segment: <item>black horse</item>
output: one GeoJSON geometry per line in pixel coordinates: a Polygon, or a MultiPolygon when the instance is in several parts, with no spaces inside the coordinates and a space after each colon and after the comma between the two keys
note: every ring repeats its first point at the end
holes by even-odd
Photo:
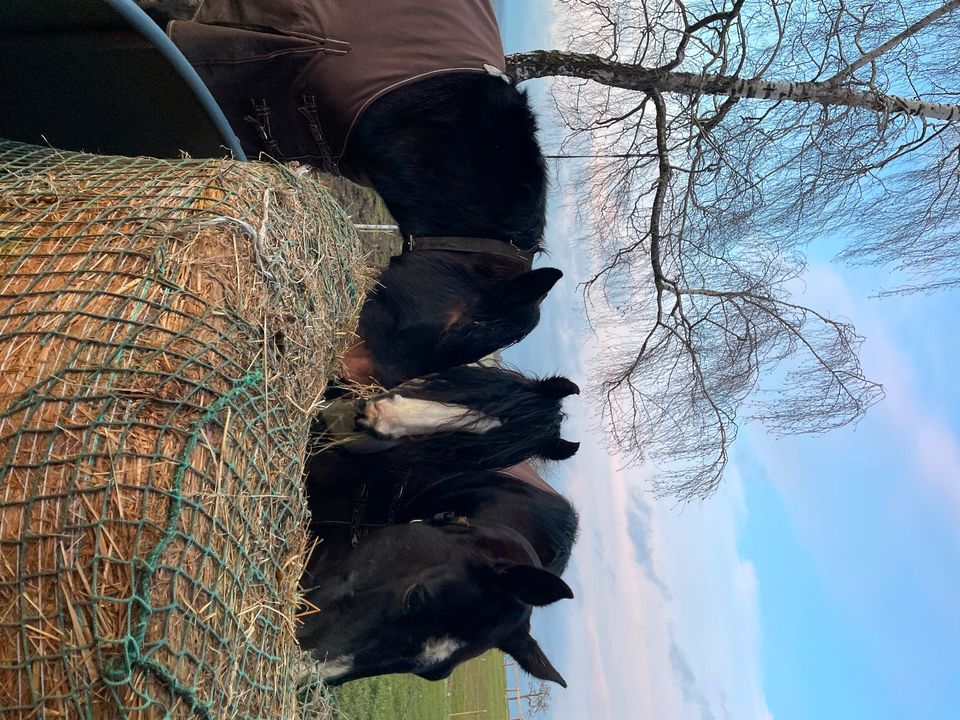
{"type": "Polygon", "coordinates": [[[579,393],[577,385],[563,377],[531,379],[518,372],[495,367],[461,366],[405,382],[385,393],[366,400],[356,401],[349,397],[336,400],[322,412],[318,426],[326,430],[325,437],[337,443],[336,452],[377,453],[376,462],[391,466],[429,465],[439,472],[504,468],[534,457],[549,460],[563,460],[574,455],[580,444],[561,439],[562,398],[579,393]]]}
{"type": "Polygon", "coordinates": [[[442,479],[425,472],[404,476],[393,468],[369,477],[364,463],[355,466],[321,454],[312,459],[306,480],[312,519],[311,532],[319,539],[301,582],[306,600],[298,636],[301,646],[326,663],[325,676],[331,684],[384,673],[410,672],[431,680],[446,678],[457,664],[495,647],[509,653],[530,675],[566,685],[530,634],[531,608],[573,596],[559,576],[568,562],[577,531],[577,515],[570,504],[526,467],[516,471],[457,474],[442,479]]]}
{"type": "Polygon", "coordinates": [[[180,0],[176,3],[137,0],[162,23],[217,98],[249,156],[294,161],[337,172],[374,187],[384,199],[407,243],[404,255],[393,260],[361,312],[359,342],[345,358],[345,379],[391,386],[413,377],[473,361],[522,339],[538,323],[540,302],[562,273],[553,269],[531,270],[533,258],[543,249],[547,184],[546,165],[536,136],[537,124],[527,94],[504,79],[505,58],[490,0],[302,0],[180,0]]]}
{"type": "Polygon", "coordinates": [[[563,273],[554,268],[530,269],[532,258],[543,249],[547,184],[545,164],[536,137],[537,125],[526,93],[493,77],[475,74],[448,74],[411,84],[384,96],[363,113],[347,151],[348,163],[361,168],[385,201],[405,237],[413,239],[412,250],[392,259],[362,310],[358,334],[363,342],[348,355],[347,378],[364,382],[364,373],[348,363],[360,352],[368,356],[369,377],[388,387],[410,378],[477,360],[526,336],[539,322],[539,304],[563,273]],[[417,237],[491,238],[471,252],[434,249],[418,251],[417,237]]]}
{"type": "Polygon", "coordinates": [[[346,356],[346,378],[358,382],[376,381],[387,388],[410,378],[477,360],[526,336],[538,324],[540,303],[563,273],[555,268],[530,269],[531,258],[541,251],[545,220],[546,172],[536,136],[536,122],[525,93],[493,77],[473,74],[451,74],[418,82],[392,92],[373,104],[359,121],[347,153],[352,163],[362,167],[398,222],[404,236],[413,238],[413,247],[392,260],[362,309],[358,333],[361,340],[346,356]],[[418,248],[417,237],[486,238],[473,251],[418,248]]]}
{"type": "Polygon", "coordinates": [[[394,257],[363,305],[358,326],[358,340],[343,357],[343,378],[351,382],[392,387],[404,381],[455,366],[472,363],[525,337],[539,322],[541,301],[562,275],[559,270],[548,268],[527,271],[517,262],[491,255],[433,251],[415,251],[394,257]]]}
{"type": "Polygon", "coordinates": [[[388,673],[413,673],[430,681],[447,678],[457,664],[497,646],[512,655],[522,667],[538,677],[564,684],[529,633],[531,608],[573,596],[568,586],[556,575],[541,568],[523,537],[506,526],[459,518],[443,517],[383,528],[335,562],[314,562],[304,581],[306,605],[297,634],[301,646],[323,663],[322,675],[328,684],[388,673]]]}

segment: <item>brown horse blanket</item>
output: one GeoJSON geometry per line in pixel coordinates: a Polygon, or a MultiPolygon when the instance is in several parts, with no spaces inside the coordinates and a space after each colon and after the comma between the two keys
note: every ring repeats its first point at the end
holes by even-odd
{"type": "MultiPolygon", "coordinates": [[[[264,151],[276,160],[294,160],[323,167],[344,157],[351,131],[366,108],[384,94],[405,85],[437,74],[455,72],[486,72],[503,75],[505,61],[499,30],[490,0],[204,0],[191,20],[172,20],[167,26],[167,33],[199,73],[227,115],[245,150],[253,156],[264,151]]],[[[339,169],[349,175],[349,168],[339,169]]]]}
{"type": "Polygon", "coordinates": [[[548,484],[527,461],[521,463],[508,468],[496,471],[502,475],[506,475],[537,489],[545,492],[549,494],[558,495],[558,491],[548,484]]]}

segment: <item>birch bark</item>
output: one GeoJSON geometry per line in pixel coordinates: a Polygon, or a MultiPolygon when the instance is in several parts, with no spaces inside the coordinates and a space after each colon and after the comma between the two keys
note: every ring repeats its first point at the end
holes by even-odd
{"type": "Polygon", "coordinates": [[[852,89],[833,81],[813,82],[780,82],[760,78],[748,79],[729,76],[658,70],[604,59],[595,55],[556,51],[534,51],[510,55],[507,59],[508,73],[518,82],[548,76],[572,77],[590,80],[608,86],[648,93],[655,91],[693,95],[717,95],[735,98],[754,98],[775,101],[803,102],[824,105],[863,108],[884,113],[903,114],[947,121],[960,120],[960,105],[930,102],[877,92],[852,89]]]}

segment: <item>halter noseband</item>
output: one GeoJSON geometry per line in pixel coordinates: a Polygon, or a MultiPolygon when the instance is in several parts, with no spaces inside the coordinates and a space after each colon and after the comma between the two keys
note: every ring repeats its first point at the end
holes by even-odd
{"type": "Polygon", "coordinates": [[[404,239],[403,252],[437,250],[495,255],[524,263],[528,271],[532,266],[534,256],[533,252],[520,249],[511,242],[490,238],[446,236],[436,236],[422,237],[410,235],[404,239]]]}

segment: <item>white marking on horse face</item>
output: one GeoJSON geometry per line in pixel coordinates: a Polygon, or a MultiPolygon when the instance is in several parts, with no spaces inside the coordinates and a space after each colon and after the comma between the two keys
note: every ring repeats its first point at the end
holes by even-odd
{"type": "Polygon", "coordinates": [[[341,655],[335,659],[323,663],[320,668],[320,676],[323,681],[329,681],[337,679],[345,675],[351,671],[353,667],[353,655],[341,655]]]}
{"type": "Polygon", "coordinates": [[[481,434],[501,426],[500,421],[464,406],[419,399],[405,398],[401,395],[397,394],[365,403],[363,414],[368,428],[373,430],[381,437],[395,439],[413,435],[422,435],[441,432],[460,431],[481,434]]]}
{"type": "Polygon", "coordinates": [[[463,646],[463,643],[447,636],[440,638],[432,638],[426,641],[420,654],[417,659],[418,668],[425,669],[438,665],[444,662],[463,646]]]}

